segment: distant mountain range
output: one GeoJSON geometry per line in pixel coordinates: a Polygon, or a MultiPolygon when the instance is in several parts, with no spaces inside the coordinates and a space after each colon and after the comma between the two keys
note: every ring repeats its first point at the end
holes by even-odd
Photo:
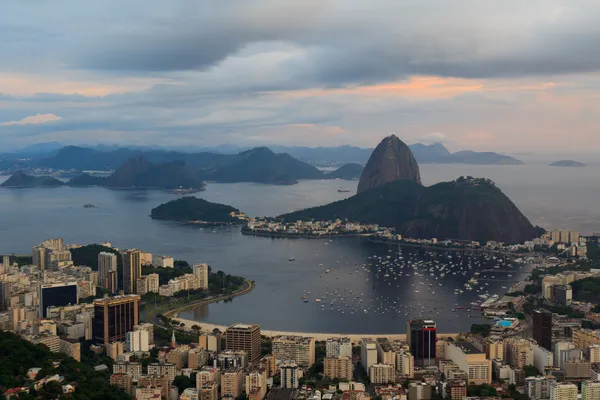
{"type": "MultiPolygon", "coordinates": [[[[19,157],[31,157],[30,161],[25,164],[20,160],[19,168],[30,166],[49,168],[87,170],[100,170],[115,169],[131,157],[143,156],[151,162],[157,163],[181,160],[196,168],[202,168],[227,165],[230,159],[252,150],[264,151],[267,147],[247,148],[231,145],[224,145],[176,151],[147,146],[132,146],[124,147],[100,145],[91,147],[63,146],[54,142],[33,145],[10,154],[8,159],[15,163],[19,157]]],[[[453,154],[441,143],[427,145],[418,143],[409,146],[419,164],[430,163],[450,163],[492,165],[518,165],[523,163],[515,158],[493,152],[461,151],[453,154]]],[[[315,165],[325,163],[354,163],[365,164],[372,152],[373,148],[362,148],[350,146],[328,147],[278,146],[269,146],[272,152],[286,154],[298,160],[315,165]]],[[[0,169],[10,168],[10,164],[0,156],[0,169]]]]}

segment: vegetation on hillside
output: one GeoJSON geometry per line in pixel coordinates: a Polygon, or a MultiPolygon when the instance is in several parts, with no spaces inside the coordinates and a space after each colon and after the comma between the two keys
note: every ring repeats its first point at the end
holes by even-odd
{"type": "Polygon", "coordinates": [[[118,251],[112,248],[104,246],[97,244],[91,244],[79,248],[73,249],[71,251],[72,260],[75,265],[82,266],[87,266],[92,268],[92,270],[97,271],[98,269],[98,255],[102,252],[107,252],[112,253],[117,255],[118,270],[122,270],[122,259],[118,251]]]}
{"type": "MultiPolygon", "coordinates": [[[[100,374],[94,371],[93,366],[86,363],[80,363],[71,358],[59,353],[52,353],[46,346],[33,344],[10,332],[0,331],[0,359],[5,360],[0,365],[0,393],[4,393],[7,389],[22,386],[31,386],[33,382],[27,380],[26,375],[29,368],[42,368],[38,374],[36,380],[57,374],[64,377],[63,385],[69,383],[76,387],[76,391],[67,397],[73,400],[110,400],[131,399],[128,395],[118,388],[110,386],[108,380],[108,374],[100,374]],[[55,367],[54,362],[58,363],[55,367]]],[[[33,399],[37,398],[60,399],[66,398],[56,383],[46,385],[36,392],[32,389],[29,395],[21,395],[19,399],[33,399]]]]}
{"type": "Polygon", "coordinates": [[[361,193],[350,198],[323,206],[303,210],[281,216],[285,221],[304,220],[324,220],[345,219],[365,223],[371,223],[392,227],[406,237],[425,238],[477,240],[484,243],[491,239],[508,243],[520,243],[538,236],[542,232],[533,226],[511,201],[489,180],[462,177],[452,182],[444,182],[428,187],[422,186],[415,182],[404,180],[394,182],[361,193]]]}

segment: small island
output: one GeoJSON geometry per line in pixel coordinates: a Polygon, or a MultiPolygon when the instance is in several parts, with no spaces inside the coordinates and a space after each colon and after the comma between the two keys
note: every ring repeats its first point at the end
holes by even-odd
{"type": "Polygon", "coordinates": [[[152,219],[177,221],[197,224],[214,226],[225,225],[236,225],[243,224],[246,218],[245,214],[241,213],[239,210],[227,205],[213,203],[197,197],[182,197],[182,198],[165,203],[153,209],[150,215],[152,219]]]}
{"type": "Polygon", "coordinates": [[[16,171],[13,175],[0,185],[0,187],[11,188],[21,188],[44,187],[54,187],[63,186],[65,183],[53,177],[47,176],[33,176],[26,174],[22,171],[16,171]]]}
{"type": "Polygon", "coordinates": [[[586,164],[572,160],[560,160],[551,163],[550,166],[557,167],[584,167],[587,165],[586,164]]]}

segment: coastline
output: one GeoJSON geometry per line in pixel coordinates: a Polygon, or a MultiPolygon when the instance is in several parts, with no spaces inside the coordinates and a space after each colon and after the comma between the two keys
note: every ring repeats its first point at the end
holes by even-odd
{"type": "MultiPolygon", "coordinates": [[[[165,316],[185,325],[181,328],[185,331],[194,332],[192,326],[199,326],[203,332],[212,332],[215,328],[223,332],[228,328],[228,326],[181,318],[178,315],[180,312],[197,307],[236,297],[242,296],[254,290],[255,286],[255,282],[245,279],[246,286],[230,295],[221,296],[209,299],[205,299],[183,305],[163,312],[164,317],[165,316]]],[[[333,337],[349,337],[354,344],[358,344],[362,338],[387,338],[391,340],[406,340],[406,334],[366,333],[368,334],[336,333],[301,332],[261,329],[261,335],[266,337],[285,336],[299,336],[312,337],[319,341],[323,341],[333,337]]],[[[163,327],[156,318],[156,310],[150,310],[147,315],[150,323],[163,327]]],[[[437,333],[438,337],[443,338],[455,338],[461,334],[457,333],[437,333]]]]}
{"type": "Polygon", "coordinates": [[[312,235],[306,235],[284,234],[268,232],[246,231],[242,228],[241,232],[243,235],[265,237],[275,238],[292,239],[324,239],[335,238],[342,237],[340,238],[349,237],[367,237],[373,234],[365,233],[361,234],[359,233],[351,234],[329,235],[318,235],[320,236],[312,235]]]}

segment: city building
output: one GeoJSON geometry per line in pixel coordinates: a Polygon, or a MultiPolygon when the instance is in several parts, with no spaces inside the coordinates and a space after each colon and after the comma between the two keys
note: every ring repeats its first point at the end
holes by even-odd
{"type": "Polygon", "coordinates": [[[467,381],[459,379],[454,379],[456,380],[451,380],[447,382],[446,387],[446,396],[453,400],[461,400],[466,399],[467,395],[467,381]]]}
{"type": "Polygon", "coordinates": [[[349,357],[340,356],[342,357],[332,358],[326,357],[324,360],[324,376],[325,376],[331,379],[336,379],[350,381],[353,377],[354,368],[353,366],[352,359],[349,357]]]}
{"type": "Polygon", "coordinates": [[[125,342],[127,333],[133,330],[135,326],[139,324],[139,305],[140,297],[137,295],[123,295],[94,300],[94,306],[93,335],[96,343],[108,344],[114,342],[125,342]]]}
{"type": "Polygon", "coordinates": [[[414,382],[409,385],[407,400],[427,400],[431,398],[432,392],[432,386],[427,384],[423,382],[418,383],[414,382]]]}
{"type": "Polygon", "coordinates": [[[158,293],[159,291],[160,284],[159,283],[159,275],[156,273],[153,273],[146,275],[146,277],[147,293],[158,293]]]}
{"type": "Polygon", "coordinates": [[[446,342],[446,358],[452,361],[463,371],[467,374],[469,384],[487,384],[491,383],[492,377],[492,369],[491,360],[487,359],[486,354],[482,351],[478,349],[471,343],[464,341],[457,341],[453,342],[446,342]]]}
{"type": "Polygon", "coordinates": [[[141,351],[146,352],[150,350],[149,339],[149,332],[146,330],[137,330],[134,330],[126,333],[126,348],[128,352],[136,352],[141,351]]]}
{"type": "MultiPolygon", "coordinates": [[[[576,350],[581,350],[575,348],[574,342],[568,341],[559,341],[554,343],[554,366],[562,369],[564,361],[575,358],[579,358],[573,353],[576,353],[576,350]]],[[[575,330],[572,335],[575,336],[575,330]]]]}
{"type": "Polygon", "coordinates": [[[48,307],[65,306],[78,304],[79,299],[78,296],[78,289],[76,280],[71,282],[57,283],[41,284],[39,288],[39,314],[41,318],[45,318],[47,315],[47,311],[48,307]]]}
{"type": "Polygon", "coordinates": [[[121,388],[125,392],[131,396],[133,393],[133,379],[132,375],[125,373],[113,373],[110,377],[110,384],[117,387],[121,388]]]}
{"type": "Polygon", "coordinates": [[[387,364],[393,366],[395,370],[396,360],[396,352],[390,341],[386,338],[376,338],[376,344],[378,360],[378,364],[387,364]]]}
{"type": "Polygon", "coordinates": [[[436,356],[436,323],[432,320],[409,320],[407,324],[407,341],[410,348],[410,351],[414,358],[415,365],[424,367],[434,365],[436,356]]]}
{"type": "Polygon", "coordinates": [[[196,388],[199,390],[205,385],[212,382],[220,384],[221,380],[221,373],[219,369],[214,367],[202,367],[200,371],[196,375],[196,388]]]}
{"type": "Polygon", "coordinates": [[[200,333],[199,338],[199,344],[200,348],[213,352],[219,352],[221,349],[221,335],[217,333],[211,333],[200,333]]]}
{"type": "Polygon", "coordinates": [[[219,399],[218,392],[219,388],[219,384],[215,382],[211,382],[204,385],[199,389],[200,395],[200,400],[217,400],[219,399]]]}
{"type": "Polygon", "coordinates": [[[182,393],[179,398],[179,400],[199,400],[199,394],[196,388],[186,388],[182,393]]]}
{"type": "Polygon", "coordinates": [[[154,345],[154,325],[151,323],[141,323],[143,324],[135,325],[134,327],[134,331],[146,331],[148,334],[148,343],[149,347],[153,347],[154,345]]]}
{"type": "Polygon", "coordinates": [[[368,374],[370,366],[377,363],[377,352],[376,343],[373,339],[369,338],[363,338],[360,343],[361,353],[361,362],[362,366],[368,374]]]}
{"type": "Polygon", "coordinates": [[[260,326],[255,324],[251,325],[247,324],[235,324],[226,329],[226,349],[237,351],[241,350],[247,353],[249,362],[255,362],[260,358],[261,352],[261,341],[260,326]]]}
{"type": "Polygon", "coordinates": [[[169,383],[173,382],[175,378],[176,374],[176,368],[174,364],[170,363],[165,363],[161,362],[159,363],[152,363],[148,364],[147,370],[149,375],[163,376],[167,376],[169,383]]]}
{"type": "Polygon", "coordinates": [[[192,348],[188,353],[188,368],[195,370],[200,368],[206,365],[208,360],[208,354],[206,350],[201,348],[192,348]]]}
{"type": "Polygon", "coordinates": [[[278,361],[295,361],[298,366],[310,368],[315,362],[315,338],[296,336],[277,336],[272,339],[272,353],[278,361]]]}
{"type": "Polygon", "coordinates": [[[533,328],[533,337],[536,342],[541,346],[551,351],[552,349],[552,313],[546,310],[537,310],[533,312],[532,320],[533,328]]]}
{"type": "Polygon", "coordinates": [[[565,375],[565,379],[589,379],[591,375],[591,364],[589,361],[578,359],[564,361],[563,368],[565,375]]]}
{"type": "Polygon", "coordinates": [[[538,371],[543,371],[548,367],[554,366],[554,353],[551,351],[537,344],[532,344],[531,348],[533,352],[533,364],[538,371]]]}
{"type": "Polygon", "coordinates": [[[496,359],[503,360],[505,359],[504,348],[504,344],[501,338],[497,337],[487,337],[484,342],[484,346],[487,358],[491,360],[496,359]]]}
{"type": "Polygon", "coordinates": [[[119,356],[125,353],[125,342],[116,341],[114,342],[105,344],[106,354],[109,357],[114,360],[118,360],[119,356]]]}
{"type": "Polygon", "coordinates": [[[395,376],[394,369],[393,365],[387,364],[374,364],[369,367],[368,373],[371,383],[375,385],[381,384],[394,383],[395,381],[395,376]]]}
{"type": "Polygon", "coordinates": [[[331,338],[327,339],[326,344],[326,357],[329,358],[348,357],[352,358],[352,344],[350,339],[346,337],[342,338],[331,338]]]}
{"type": "Polygon", "coordinates": [[[193,275],[196,277],[198,289],[204,290],[208,289],[209,279],[209,268],[208,264],[194,264],[193,267],[193,275]]]}
{"type": "Polygon", "coordinates": [[[526,393],[529,397],[530,400],[544,400],[550,398],[550,387],[556,383],[556,378],[552,376],[546,376],[544,377],[527,377],[525,380],[525,387],[526,393]]]}
{"type": "Polygon", "coordinates": [[[130,376],[137,381],[142,374],[142,364],[138,362],[131,362],[120,361],[113,363],[113,374],[126,374],[130,376]]]}
{"type": "Polygon", "coordinates": [[[600,382],[594,381],[581,381],[581,400],[600,400],[600,382]]]}
{"type": "Polygon", "coordinates": [[[81,360],[81,344],[78,340],[70,339],[63,339],[61,338],[59,342],[60,348],[60,352],[66,355],[71,357],[80,363],[81,360]]]}
{"type": "Polygon", "coordinates": [[[98,255],[98,286],[109,291],[107,292],[114,294],[118,292],[118,270],[117,255],[109,252],[100,252],[98,255]]]}
{"type": "Polygon", "coordinates": [[[396,361],[395,368],[398,374],[406,378],[414,378],[414,356],[407,350],[400,351],[396,353],[396,361]]]}
{"type": "Polygon", "coordinates": [[[572,305],[572,285],[557,285],[553,287],[554,293],[554,301],[559,304],[566,305],[572,305]]]}
{"type": "Polygon", "coordinates": [[[600,330],[596,330],[586,329],[578,328],[580,329],[573,329],[572,334],[572,340],[575,348],[585,351],[590,345],[595,344],[600,344],[600,330]]]}
{"type": "Polygon", "coordinates": [[[241,395],[243,391],[244,377],[243,372],[241,368],[231,368],[225,371],[224,371],[221,377],[221,397],[231,397],[235,399],[241,395]]]}
{"type": "Polygon", "coordinates": [[[279,366],[281,377],[281,388],[286,389],[297,389],[299,385],[300,373],[298,366],[295,362],[291,361],[284,361],[279,366]]]}
{"type": "Polygon", "coordinates": [[[250,398],[253,391],[254,398],[258,400],[262,400],[266,394],[267,390],[267,375],[265,369],[255,369],[246,374],[245,379],[245,388],[247,396],[250,398]]]}
{"type": "Polygon", "coordinates": [[[578,389],[576,385],[571,383],[563,383],[561,384],[555,383],[550,386],[550,400],[577,400],[578,396],[578,389]]]}
{"type": "Polygon", "coordinates": [[[588,359],[592,364],[596,363],[600,363],[600,345],[594,344],[588,347],[586,354],[588,359]]]}
{"type": "Polygon", "coordinates": [[[169,256],[161,255],[159,256],[155,256],[154,259],[153,264],[155,267],[164,268],[174,268],[174,258],[169,256]]]}
{"type": "Polygon", "coordinates": [[[135,249],[131,249],[121,253],[123,261],[123,269],[122,288],[125,294],[133,294],[137,293],[136,286],[137,279],[142,276],[142,271],[141,254],[139,250],[135,249]]]}

